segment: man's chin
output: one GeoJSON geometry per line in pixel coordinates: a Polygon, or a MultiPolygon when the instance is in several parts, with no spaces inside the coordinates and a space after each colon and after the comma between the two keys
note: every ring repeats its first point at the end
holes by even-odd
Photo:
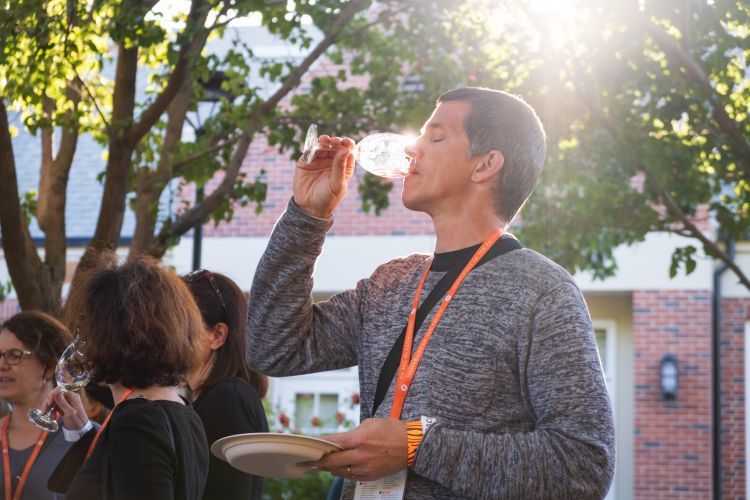
{"type": "Polygon", "coordinates": [[[402,203],[408,210],[420,212],[424,212],[425,210],[417,200],[411,199],[402,195],[402,203]]]}
{"type": "Polygon", "coordinates": [[[428,213],[429,204],[429,200],[422,196],[420,196],[420,192],[417,188],[417,186],[407,186],[408,176],[401,191],[401,200],[404,207],[412,211],[428,213]]]}

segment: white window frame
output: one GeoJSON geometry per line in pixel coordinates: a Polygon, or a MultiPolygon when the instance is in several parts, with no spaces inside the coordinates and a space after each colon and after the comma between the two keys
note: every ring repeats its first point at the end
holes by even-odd
{"type": "MultiPolygon", "coordinates": [[[[617,380],[616,376],[617,370],[617,360],[616,356],[617,348],[616,343],[617,339],[616,324],[615,320],[592,320],[594,330],[604,330],[606,333],[606,351],[604,355],[607,361],[606,371],[604,374],[608,384],[608,389],[616,394],[616,386],[617,380]]],[[[615,397],[612,397],[613,413],[615,410],[615,397]]]]}
{"type": "Polygon", "coordinates": [[[744,376],[745,414],[745,459],[746,485],[750,486],[750,404],[750,385],[748,382],[750,375],[750,321],[745,321],[744,342],[744,376]]]}
{"type": "MultiPolygon", "coordinates": [[[[336,396],[337,400],[337,408],[341,407],[342,401],[342,395],[336,391],[330,391],[312,392],[299,391],[294,394],[294,404],[296,405],[297,395],[311,394],[313,398],[313,408],[312,415],[320,417],[320,399],[321,395],[325,395],[336,396]]],[[[297,425],[302,423],[296,422],[296,406],[292,410],[291,420],[292,428],[308,434],[327,433],[337,432],[337,426],[333,427],[328,427],[320,426],[316,428],[309,422],[302,425],[297,425]]]]}
{"type": "MultiPolygon", "coordinates": [[[[604,355],[607,361],[604,375],[611,401],[613,413],[616,420],[617,377],[616,379],[617,367],[617,334],[616,321],[612,320],[592,320],[592,324],[595,330],[604,330],[606,341],[606,351],[604,355]]],[[[616,474],[614,480],[606,497],[605,500],[616,500],[616,494],[617,488],[616,486],[617,476],[616,474]]]]}
{"type": "MultiPolygon", "coordinates": [[[[275,378],[273,392],[268,399],[273,402],[272,407],[275,413],[282,411],[290,418],[290,429],[295,429],[296,394],[308,393],[314,396],[314,411],[319,410],[319,394],[338,394],[339,407],[347,420],[355,424],[359,422],[359,406],[349,404],[353,393],[359,393],[358,380],[355,372],[345,369],[305,375],[275,378]]],[[[277,427],[277,422],[268,425],[273,428],[277,427]]]]}

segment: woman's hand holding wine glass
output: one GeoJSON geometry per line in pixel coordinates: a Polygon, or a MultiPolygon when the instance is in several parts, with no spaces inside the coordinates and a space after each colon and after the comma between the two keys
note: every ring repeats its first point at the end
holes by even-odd
{"type": "Polygon", "coordinates": [[[89,382],[91,375],[90,363],[86,360],[84,352],[85,342],[79,335],[75,339],[65,350],[58,361],[55,372],[58,387],[52,391],[46,402],[47,410],[35,409],[29,411],[28,417],[34,424],[43,429],[52,432],[58,431],[59,426],[56,420],[57,412],[62,412],[66,417],[66,427],[72,429],[80,429],[88,420],[79,395],[71,393],[82,388],[89,382]]]}

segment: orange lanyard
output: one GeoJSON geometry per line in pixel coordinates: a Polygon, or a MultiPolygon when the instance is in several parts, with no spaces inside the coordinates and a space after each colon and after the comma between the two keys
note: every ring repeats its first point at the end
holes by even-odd
{"type": "Polygon", "coordinates": [[[104,431],[108,424],[112,415],[117,407],[133,392],[133,388],[127,388],[121,397],[107,416],[103,423],[97,432],[95,436],[88,449],[84,462],[85,463],[93,452],[94,449],[103,431],[104,431]]]}
{"type": "Polygon", "coordinates": [[[2,449],[3,457],[4,482],[5,490],[5,499],[19,500],[31,469],[38,456],[47,437],[48,431],[41,431],[40,435],[34,448],[24,467],[14,494],[12,490],[12,482],[10,466],[9,444],[8,437],[8,428],[11,415],[8,415],[5,420],[2,426],[2,437],[3,445],[2,449]]]}
{"type": "Polygon", "coordinates": [[[423,354],[441,318],[464,279],[503,234],[503,230],[498,227],[483,243],[463,269],[443,299],[425,334],[413,355],[411,355],[417,311],[424,283],[429,272],[430,264],[425,270],[418,285],[414,298],[407,325],[400,363],[397,377],[393,403],[390,414],[391,419],[400,419],[405,399],[423,354]]]}

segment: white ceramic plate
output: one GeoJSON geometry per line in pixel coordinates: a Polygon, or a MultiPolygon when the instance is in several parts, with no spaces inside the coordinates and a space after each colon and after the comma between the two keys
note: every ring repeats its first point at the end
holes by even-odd
{"type": "Polygon", "coordinates": [[[317,460],[328,452],[344,450],[340,446],[321,439],[297,435],[273,433],[251,433],[224,437],[213,443],[210,451],[215,455],[241,471],[259,476],[281,478],[297,478],[312,469],[296,466],[297,462],[317,460]]]}

